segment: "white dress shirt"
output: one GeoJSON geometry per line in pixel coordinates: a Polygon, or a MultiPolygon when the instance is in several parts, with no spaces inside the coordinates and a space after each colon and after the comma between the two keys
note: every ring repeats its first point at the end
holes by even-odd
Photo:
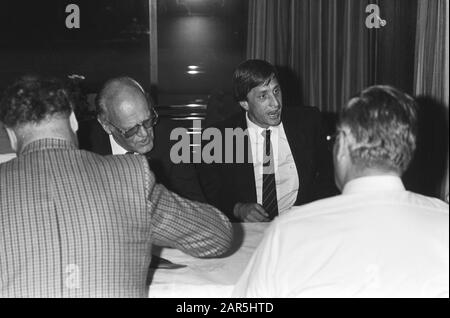
{"type": "MultiPolygon", "coordinates": [[[[268,127],[271,132],[271,140],[275,167],[275,177],[276,183],[279,215],[287,211],[293,206],[297,198],[299,186],[299,180],[296,166],[285,132],[282,122],[280,125],[268,127]]],[[[265,130],[252,122],[249,118],[247,113],[246,117],[251,146],[255,180],[257,199],[257,203],[262,204],[263,168],[263,164],[264,138],[262,134],[265,130]]]]}
{"type": "Polygon", "coordinates": [[[361,177],[348,183],[340,195],[295,208],[272,222],[262,242],[254,254],[234,291],[234,296],[245,297],[449,297],[449,206],[443,201],[413,193],[405,190],[400,178],[391,176],[361,177]]]}
{"type": "Polygon", "coordinates": [[[127,153],[128,151],[121,146],[117,143],[112,135],[109,135],[109,137],[112,153],[114,155],[122,155],[127,153]]]}
{"type": "Polygon", "coordinates": [[[12,159],[16,158],[16,154],[14,153],[7,153],[5,154],[0,154],[0,164],[4,162],[6,162],[12,159]]]}

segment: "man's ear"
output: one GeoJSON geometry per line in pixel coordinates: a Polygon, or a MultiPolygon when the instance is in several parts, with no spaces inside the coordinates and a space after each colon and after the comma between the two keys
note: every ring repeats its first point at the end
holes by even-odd
{"type": "Polygon", "coordinates": [[[349,157],[350,156],[350,152],[349,148],[350,144],[350,137],[349,133],[344,130],[342,132],[341,130],[339,137],[338,136],[337,141],[336,156],[337,160],[341,160],[349,157]]]}
{"type": "Polygon", "coordinates": [[[248,102],[246,101],[240,101],[239,103],[242,108],[246,111],[250,110],[249,109],[248,102]]]}
{"type": "Polygon", "coordinates": [[[10,142],[11,148],[16,152],[17,152],[18,146],[18,141],[17,136],[14,130],[10,128],[6,127],[5,126],[10,142]]]}
{"type": "Polygon", "coordinates": [[[348,177],[351,166],[349,165],[351,164],[349,137],[345,130],[340,130],[335,143],[333,151],[335,183],[341,192],[349,179],[348,177]]]}
{"type": "Polygon", "coordinates": [[[79,127],[78,122],[75,115],[73,111],[72,111],[69,118],[70,125],[74,133],[76,134],[77,131],[79,127]]]}
{"type": "Polygon", "coordinates": [[[102,119],[100,115],[98,117],[97,115],[97,120],[107,134],[110,135],[112,134],[112,132],[108,124],[102,119]]]}

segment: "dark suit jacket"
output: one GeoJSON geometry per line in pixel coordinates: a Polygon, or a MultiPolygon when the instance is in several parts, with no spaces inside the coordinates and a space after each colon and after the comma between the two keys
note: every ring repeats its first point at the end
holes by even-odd
{"type": "Polygon", "coordinates": [[[103,156],[77,149],[75,145],[65,140],[43,139],[28,144],[16,158],[0,165],[0,298],[5,297],[147,297],[146,279],[151,256],[151,245],[172,246],[196,257],[217,256],[225,252],[231,244],[232,229],[225,216],[209,205],[191,201],[181,198],[156,182],[143,156],[103,156]]]}
{"type": "MultiPolygon", "coordinates": [[[[195,201],[204,202],[206,201],[200,187],[197,174],[193,165],[186,163],[174,164],[170,159],[170,148],[172,144],[169,138],[171,129],[166,122],[161,125],[161,123],[154,127],[155,131],[154,149],[146,155],[152,172],[156,175],[157,181],[165,186],[170,190],[184,197],[195,201]]],[[[103,155],[108,155],[112,154],[109,136],[103,129],[96,119],[93,119],[79,123],[78,137],[80,149],[88,150],[103,155]]]]}
{"type": "MultiPolygon", "coordinates": [[[[299,183],[299,189],[295,205],[303,204],[321,198],[333,195],[337,193],[333,180],[331,154],[327,150],[324,137],[322,133],[320,112],[316,108],[310,107],[300,107],[296,108],[284,108],[282,114],[282,120],[285,131],[294,159],[298,173],[299,183]]],[[[218,163],[207,164],[203,163],[197,167],[204,194],[208,202],[214,205],[228,215],[231,220],[236,221],[233,215],[233,208],[236,203],[253,203],[257,201],[253,163],[245,163],[218,163]]],[[[220,123],[216,127],[224,134],[225,128],[238,128],[247,129],[245,113],[240,113],[220,123]]],[[[245,144],[245,153],[248,153],[249,142],[248,137],[245,144]]]]}
{"type": "Polygon", "coordinates": [[[15,152],[11,149],[11,148],[8,136],[2,123],[0,121],[0,154],[7,154],[15,152]]]}

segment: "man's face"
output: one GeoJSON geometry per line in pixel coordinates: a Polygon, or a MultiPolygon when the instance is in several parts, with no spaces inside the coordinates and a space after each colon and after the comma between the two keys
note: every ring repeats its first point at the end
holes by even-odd
{"type": "Polygon", "coordinates": [[[279,125],[281,121],[282,101],[282,95],[280,86],[277,79],[274,76],[271,81],[266,85],[261,85],[253,88],[247,95],[247,100],[240,103],[241,105],[248,113],[250,120],[257,125],[263,128],[267,128],[270,126],[275,126],[279,125]]]}
{"type": "Polygon", "coordinates": [[[126,131],[140,124],[155,115],[150,110],[150,106],[143,94],[135,94],[137,95],[120,102],[116,105],[111,107],[107,116],[109,123],[111,133],[118,144],[128,151],[144,154],[152,150],[154,137],[153,127],[147,128],[141,125],[136,134],[128,138],[123,135],[119,130],[126,131]]]}

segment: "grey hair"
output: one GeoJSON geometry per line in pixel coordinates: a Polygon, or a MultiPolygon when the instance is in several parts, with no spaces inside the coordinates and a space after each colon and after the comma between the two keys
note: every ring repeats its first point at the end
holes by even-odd
{"type": "Polygon", "coordinates": [[[380,85],[370,87],[364,90],[357,96],[351,99],[341,111],[338,127],[342,129],[347,126],[353,139],[350,145],[350,155],[353,163],[363,168],[377,168],[396,172],[401,174],[407,169],[416,148],[417,128],[417,106],[413,98],[393,87],[380,85]]]}

